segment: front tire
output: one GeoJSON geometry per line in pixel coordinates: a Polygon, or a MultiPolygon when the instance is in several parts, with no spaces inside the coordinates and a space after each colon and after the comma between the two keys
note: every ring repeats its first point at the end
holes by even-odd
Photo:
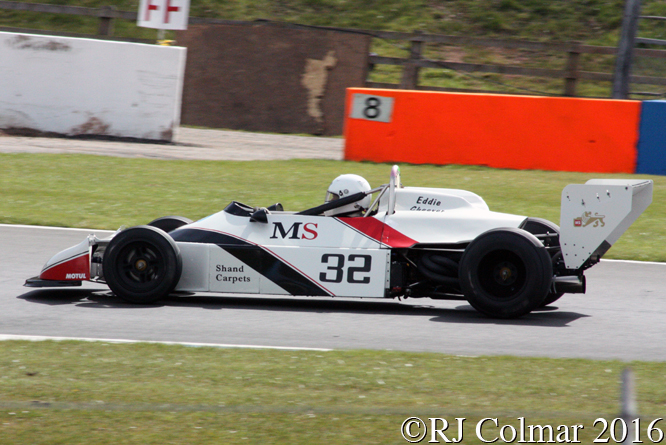
{"type": "Polygon", "coordinates": [[[185,225],[191,224],[193,221],[188,218],[180,216],[167,216],[158,218],[148,223],[147,225],[158,228],[168,233],[181,227],[185,225]]]}
{"type": "Polygon", "coordinates": [[[182,270],[182,261],[179,249],[174,240],[162,230],[151,226],[137,226],[125,230],[115,235],[106,249],[103,260],[103,268],[106,283],[116,296],[128,302],[140,304],[149,304],[166,297],[171,293],[179,281],[182,270]]]}
{"type": "Polygon", "coordinates": [[[491,230],[480,235],[470,243],[463,255],[460,265],[460,284],[464,294],[471,305],[480,312],[492,317],[503,318],[515,318],[527,314],[541,305],[549,291],[552,280],[552,264],[550,256],[541,242],[533,235],[521,229],[506,228],[491,230]]]}

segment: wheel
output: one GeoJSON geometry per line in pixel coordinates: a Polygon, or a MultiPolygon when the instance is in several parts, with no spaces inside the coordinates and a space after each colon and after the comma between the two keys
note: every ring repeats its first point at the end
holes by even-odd
{"type": "Polygon", "coordinates": [[[168,233],[182,226],[193,223],[193,221],[185,217],[177,216],[166,216],[154,220],[147,224],[149,226],[156,227],[168,233]]]}
{"type": "Polygon", "coordinates": [[[150,226],[138,226],[124,230],[113,237],[105,251],[103,259],[103,268],[105,281],[115,295],[124,300],[133,303],[146,304],[151,303],[168,296],[178,283],[182,270],[182,261],[179,248],[171,237],[161,229],[150,226]]]}
{"type": "Polygon", "coordinates": [[[557,293],[553,292],[549,292],[544,301],[539,307],[544,307],[549,305],[560,299],[564,294],[564,293],[559,292],[557,293]]]}
{"type": "Polygon", "coordinates": [[[520,228],[544,240],[543,243],[546,247],[555,247],[559,246],[559,239],[560,229],[558,225],[542,218],[534,218],[530,217],[524,221],[520,228]]]}
{"type": "MultiPolygon", "coordinates": [[[[559,245],[559,236],[560,230],[559,226],[547,220],[539,218],[528,218],[521,227],[521,228],[538,237],[542,237],[543,239],[544,245],[554,247],[559,245]],[[549,237],[546,235],[552,235],[555,234],[555,237],[549,237]]],[[[539,307],[544,307],[553,303],[563,296],[564,293],[549,292],[544,300],[539,307]]],[[[552,260],[554,265],[561,256],[562,256],[561,251],[558,251],[553,255],[552,260]]]]}
{"type": "Polygon", "coordinates": [[[516,318],[528,313],[541,305],[549,291],[552,280],[552,265],[550,256],[541,242],[533,235],[521,229],[506,228],[491,230],[480,235],[470,243],[463,255],[460,265],[460,284],[464,294],[471,305],[480,312],[493,317],[502,318],[516,318]]]}

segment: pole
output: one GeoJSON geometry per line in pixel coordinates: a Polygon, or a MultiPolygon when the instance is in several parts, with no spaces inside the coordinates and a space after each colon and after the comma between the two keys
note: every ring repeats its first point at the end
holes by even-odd
{"type": "Polygon", "coordinates": [[[400,86],[401,89],[416,89],[418,84],[419,70],[420,70],[416,63],[417,60],[421,58],[423,42],[418,40],[413,40],[411,43],[410,54],[408,62],[404,65],[402,75],[400,86]]]}
{"type": "Polygon", "coordinates": [[[622,374],[621,401],[621,417],[624,421],[627,427],[627,436],[623,444],[629,444],[633,443],[634,433],[634,425],[633,420],[637,418],[637,406],[635,392],[633,371],[629,368],[625,368],[622,374]]]}
{"type": "Polygon", "coordinates": [[[564,95],[570,97],[574,97],[576,94],[576,85],[578,77],[578,69],[579,65],[580,53],[579,45],[577,42],[575,46],[568,51],[568,57],[567,64],[565,70],[566,74],[565,81],[565,90],[564,95]]]}
{"type": "Polygon", "coordinates": [[[640,0],[626,0],[620,40],[618,46],[615,70],[614,75],[612,97],[616,99],[627,99],[629,94],[630,73],[637,29],[637,25],[641,7],[640,0]]]}

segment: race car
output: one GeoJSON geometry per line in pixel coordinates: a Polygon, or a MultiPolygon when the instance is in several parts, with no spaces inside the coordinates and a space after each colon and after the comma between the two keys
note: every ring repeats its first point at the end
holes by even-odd
{"type": "Polygon", "coordinates": [[[183,217],[161,217],[145,225],[120,230],[104,240],[92,234],[80,243],[53,256],[38,276],[27,280],[25,286],[36,287],[78,286],[84,281],[105,283],[116,296],[130,303],[149,304],[175,293],[219,293],[372,298],[421,298],[467,300],[475,309],[491,317],[516,318],[555,301],[565,293],[585,293],[586,285],[584,271],[599,262],[600,258],[651,203],[653,183],[649,180],[591,180],[583,185],[568,185],[562,192],[560,227],[547,220],[491,211],[481,196],[462,190],[402,186],[399,167],[392,166],[388,183],[372,189],[366,179],[354,174],[341,175],[332,182],[322,205],[301,211],[285,211],[280,203],[265,207],[255,207],[234,201],[221,211],[195,222],[183,217]]]}

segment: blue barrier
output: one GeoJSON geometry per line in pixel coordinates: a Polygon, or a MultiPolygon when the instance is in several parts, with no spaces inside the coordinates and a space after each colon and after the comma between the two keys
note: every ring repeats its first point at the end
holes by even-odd
{"type": "Polygon", "coordinates": [[[666,175],[666,100],[642,101],[638,144],[636,173],[662,175],[666,175]]]}

